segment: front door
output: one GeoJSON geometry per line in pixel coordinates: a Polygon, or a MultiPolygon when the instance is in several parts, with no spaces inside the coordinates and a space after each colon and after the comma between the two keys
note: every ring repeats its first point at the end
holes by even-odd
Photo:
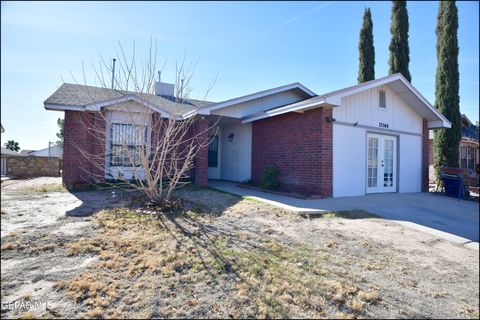
{"type": "Polygon", "coordinates": [[[368,133],[367,136],[367,187],[366,189],[367,193],[397,192],[397,149],[397,137],[391,136],[368,133]]]}

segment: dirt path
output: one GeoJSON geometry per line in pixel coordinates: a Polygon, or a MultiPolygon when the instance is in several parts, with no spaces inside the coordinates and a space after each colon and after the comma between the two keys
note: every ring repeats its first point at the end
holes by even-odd
{"type": "MultiPolygon", "coordinates": [[[[319,256],[330,278],[321,291],[338,287],[341,292],[347,283],[355,287],[356,297],[347,295],[338,299],[338,292],[331,295],[316,292],[314,287],[304,289],[316,300],[325,298],[323,313],[315,313],[306,306],[300,309],[288,298],[278,298],[277,305],[271,303],[253,309],[253,296],[263,297],[267,292],[257,291],[241,296],[239,279],[229,272],[215,277],[221,285],[213,285],[208,277],[202,278],[200,271],[190,272],[181,269],[173,262],[173,278],[153,272],[146,279],[145,274],[131,278],[119,274],[115,306],[122,316],[167,317],[211,317],[259,315],[263,314],[329,317],[335,316],[388,317],[479,318],[479,256],[478,252],[384,220],[374,218],[352,219],[334,217],[309,220],[263,204],[208,190],[179,190],[179,196],[208,208],[210,214],[165,221],[166,233],[139,228],[138,222],[116,230],[113,238],[126,241],[135,236],[140,246],[154,250],[158,242],[141,242],[161,235],[165,244],[186,243],[185,259],[196,243],[228,243],[223,252],[227,260],[240,265],[243,258],[235,250],[245,248],[247,253],[253,253],[273,242],[279,245],[286,256],[278,261],[289,260],[292,274],[311,276],[312,268],[318,267],[319,256]],[[378,298],[369,298],[364,292],[376,292],[378,298]],[[166,291],[175,294],[166,300],[166,291]],[[355,312],[355,301],[361,308],[355,312]],[[144,293],[132,295],[136,289],[144,293]],[[358,292],[363,292],[362,301],[358,292]],[[136,301],[142,296],[144,301],[136,301]]],[[[41,178],[32,180],[3,182],[1,191],[2,293],[2,317],[17,317],[30,310],[37,316],[60,317],[77,317],[81,314],[92,314],[97,303],[73,300],[63,291],[52,288],[59,281],[93,279],[88,277],[113,276],[105,256],[117,254],[118,247],[104,248],[102,252],[86,250],[88,241],[111,243],[112,239],[102,238],[109,230],[90,214],[107,207],[120,207],[129,203],[127,196],[109,191],[91,191],[72,194],[61,189],[57,178],[41,178]],[[75,243],[85,244],[85,250],[79,244],[76,255],[70,252],[75,243]],[[25,304],[29,301],[43,304],[34,306],[25,304]]],[[[170,249],[158,247],[159,259],[171,255],[170,249]]],[[[100,305],[104,316],[112,316],[108,307],[100,305]]],[[[258,283],[257,287],[275,291],[280,289],[258,283]]],[[[271,269],[272,274],[284,276],[281,270],[271,269]]],[[[143,257],[137,253],[126,263],[143,257]]],[[[287,276],[284,281],[298,281],[287,276]]]]}

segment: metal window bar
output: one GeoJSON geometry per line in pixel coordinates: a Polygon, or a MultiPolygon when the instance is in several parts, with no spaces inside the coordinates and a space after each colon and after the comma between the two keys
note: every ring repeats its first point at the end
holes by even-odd
{"type": "Polygon", "coordinates": [[[108,156],[110,160],[110,166],[117,167],[115,166],[130,167],[135,166],[137,167],[141,165],[140,160],[140,152],[145,152],[145,144],[147,140],[147,135],[146,126],[142,125],[120,124],[115,123],[111,125],[111,134],[110,153],[108,156]],[[144,135],[144,139],[143,143],[141,136],[143,130],[144,135]]]}

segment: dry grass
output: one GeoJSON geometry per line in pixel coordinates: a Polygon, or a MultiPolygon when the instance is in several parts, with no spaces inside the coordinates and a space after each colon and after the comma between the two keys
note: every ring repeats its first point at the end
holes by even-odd
{"type": "Polygon", "coordinates": [[[20,298],[26,301],[30,301],[32,299],[32,295],[29,291],[28,293],[26,293],[20,298]]]}
{"type": "MultiPolygon", "coordinates": [[[[182,302],[178,307],[162,309],[161,315],[167,317],[181,317],[188,314],[188,309],[205,307],[205,303],[198,300],[204,290],[195,294],[190,291],[196,286],[203,286],[220,291],[231,316],[236,317],[288,318],[295,317],[327,317],[334,310],[361,316],[365,302],[374,303],[379,297],[368,293],[330,273],[328,255],[302,245],[287,245],[271,239],[260,238],[252,239],[249,234],[236,234],[234,237],[214,232],[205,236],[202,225],[197,223],[199,216],[197,212],[188,212],[176,220],[160,220],[148,215],[139,215],[129,209],[112,209],[98,213],[95,220],[102,229],[97,237],[65,244],[68,255],[91,254],[97,255],[99,259],[88,271],[72,279],[57,283],[54,289],[66,292],[67,297],[87,307],[82,316],[112,318],[125,313],[121,306],[128,305],[149,317],[153,311],[148,303],[157,292],[173,301],[182,295],[182,302]],[[174,225],[183,218],[192,228],[187,230],[174,225]],[[232,289],[224,291],[222,284],[225,280],[232,289]]],[[[209,316],[218,317],[224,314],[212,312],[209,316]]],[[[128,316],[140,316],[140,313],[129,313],[128,316]]]]}
{"type": "Polygon", "coordinates": [[[38,318],[36,314],[32,311],[28,311],[26,312],[22,315],[21,315],[20,319],[36,319],[38,318]]]}
{"type": "Polygon", "coordinates": [[[304,214],[304,216],[308,216],[310,218],[319,218],[330,219],[334,218],[355,219],[380,218],[378,216],[369,212],[361,210],[351,210],[347,211],[336,211],[317,213],[308,214],[304,214]]]}
{"type": "Polygon", "coordinates": [[[1,245],[1,249],[2,251],[9,250],[13,250],[15,248],[15,244],[13,242],[9,241],[1,245]]]}
{"type": "Polygon", "coordinates": [[[47,183],[40,185],[30,186],[19,189],[16,190],[17,193],[25,194],[32,193],[42,193],[63,192],[67,192],[67,189],[60,183],[47,183]]]}
{"type": "MultiPolygon", "coordinates": [[[[14,250],[2,252],[2,262],[29,258],[13,266],[7,275],[2,274],[2,294],[17,297],[28,290],[34,292],[35,299],[50,299],[55,302],[54,310],[47,310],[38,317],[79,318],[338,318],[458,317],[478,317],[478,305],[473,297],[478,297],[478,289],[468,285],[474,281],[472,273],[464,274],[458,264],[435,259],[435,266],[445,266],[441,273],[430,267],[421,250],[432,249],[421,244],[413,250],[381,241],[365,232],[366,228],[381,228],[385,223],[374,220],[364,221],[347,221],[332,213],[328,219],[308,220],[256,202],[209,190],[182,190],[184,199],[200,206],[189,206],[187,211],[156,217],[125,208],[102,211],[89,218],[93,223],[82,229],[81,238],[75,235],[55,233],[59,226],[68,227],[71,219],[61,219],[53,228],[36,230],[28,237],[24,232],[13,238],[1,239],[4,245],[11,240],[14,250]],[[37,291],[32,287],[25,290],[23,278],[13,291],[10,287],[23,272],[26,280],[43,279],[58,281],[52,289],[37,291]],[[411,253],[416,261],[427,262],[426,267],[408,262],[411,253]],[[430,293],[441,291],[456,293],[445,296],[430,293]]],[[[6,312],[5,316],[11,318],[20,317],[22,311],[6,312]]],[[[396,241],[403,241],[399,234],[396,241]]]]}

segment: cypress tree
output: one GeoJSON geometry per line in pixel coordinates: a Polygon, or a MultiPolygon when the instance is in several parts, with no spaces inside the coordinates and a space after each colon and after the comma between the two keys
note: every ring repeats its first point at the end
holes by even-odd
{"type": "Polygon", "coordinates": [[[365,8],[362,25],[360,32],[359,43],[358,47],[359,51],[359,60],[358,83],[369,81],[375,79],[375,72],[374,68],[375,64],[375,52],[373,38],[373,24],[372,22],[370,8],[365,8]]]}
{"type": "Polygon", "coordinates": [[[391,22],[390,30],[392,36],[389,48],[390,53],[389,62],[389,74],[400,73],[411,83],[411,76],[409,70],[409,63],[410,59],[409,56],[408,33],[409,29],[408,14],[406,5],[406,1],[393,1],[392,5],[391,22]]]}
{"type": "Polygon", "coordinates": [[[459,50],[457,37],[458,23],[458,13],[455,1],[440,1],[436,28],[437,42],[436,46],[437,56],[437,62],[435,92],[435,106],[452,124],[451,129],[436,129],[434,137],[434,165],[437,178],[437,182],[439,182],[439,169],[442,165],[446,164],[451,167],[458,167],[459,163],[459,145],[461,138],[461,116],[459,108],[459,80],[458,57],[459,50]]]}

